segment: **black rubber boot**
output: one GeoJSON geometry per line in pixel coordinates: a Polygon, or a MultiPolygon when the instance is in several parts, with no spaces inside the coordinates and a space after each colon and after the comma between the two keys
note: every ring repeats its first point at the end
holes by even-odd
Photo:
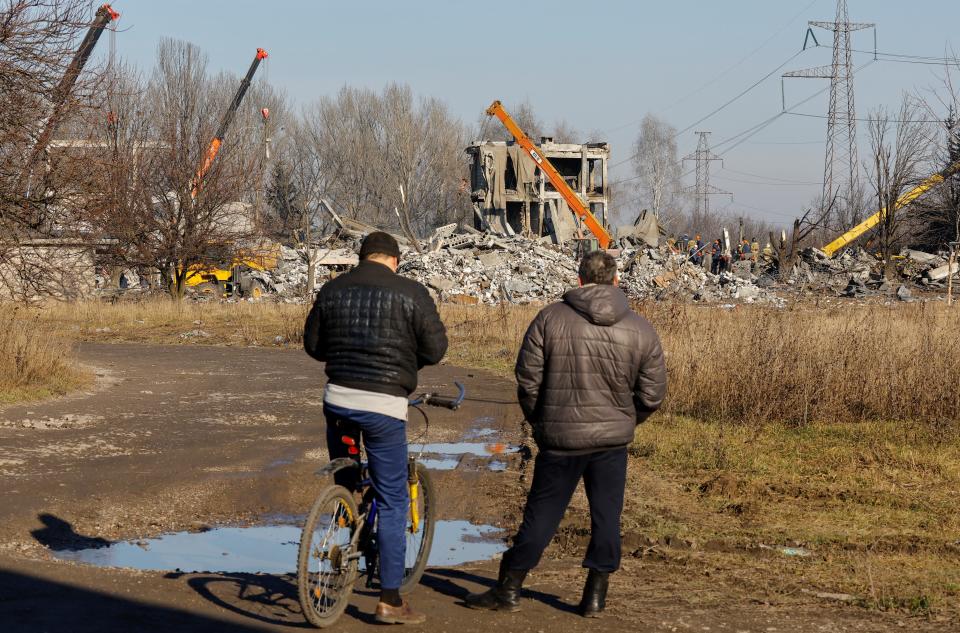
{"type": "Polygon", "coordinates": [[[582,598],[579,607],[580,614],[584,617],[593,618],[599,617],[605,608],[606,595],[608,587],[609,573],[590,569],[586,581],[582,598]]]}
{"type": "Polygon", "coordinates": [[[501,562],[497,584],[491,589],[485,592],[468,594],[465,598],[466,605],[472,608],[515,612],[520,609],[520,595],[523,582],[529,570],[517,570],[507,569],[504,562],[501,562]]]}

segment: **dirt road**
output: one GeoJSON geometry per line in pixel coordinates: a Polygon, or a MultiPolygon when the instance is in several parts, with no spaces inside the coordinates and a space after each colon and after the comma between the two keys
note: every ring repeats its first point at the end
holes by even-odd
{"type": "MultiPolygon", "coordinates": [[[[2,631],[240,631],[304,629],[291,576],[258,574],[189,574],[92,567],[53,559],[49,549],[78,548],[181,530],[202,530],[211,525],[255,522],[275,515],[303,515],[321,482],[311,473],[326,459],[320,410],[322,379],[321,367],[297,351],[189,346],[84,345],[81,359],[98,370],[97,389],[54,401],[5,408],[0,414],[0,619],[2,631]]],[[[523,612],[513,615],[476,613],[461,606],[462,595],[488,584],[495,573],[495,561],[429,571],[412,600],[430,615],[428,631],[570,631],[603,629],[617,631],[860,631],[917,630],[917,623],[853,608],[811,604],[773,605],[736,592],[711,601],[697,599],[703,583],[692,584],[658,562],[628,558],[612,583],[610,612],[601,623],[583,620],[571,612],[584,575],[575,558],[554,555],[532,576],[523,612]]],[[[459,413],[431,409],[430,442],[459,441],[481,421],[499,441],[521,442],[520,417],[511,383],[478,371],[442,366],[421,373],[421,388],[451,389],[454,380],[466,382],[470,398],[459,413]]],[[[465,465],[437,473],[442,517],[514,528],[523,493],[521,467],[516,456],[501,473],[465,465]]],[[[375,596],[361,589],[337,630],[356,631],[370,627],[375,596]]]]}

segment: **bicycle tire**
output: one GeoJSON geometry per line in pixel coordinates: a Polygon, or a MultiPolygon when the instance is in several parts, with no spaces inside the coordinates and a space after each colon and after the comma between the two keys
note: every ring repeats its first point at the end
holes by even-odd
{"type": "MultiPolygon", "coordinates": [[[[420,520],[423,537],[420,542],[419,549],[412,567],[406,570],[399,591],[404,594],[408,593],[414,589],[422,577],[427,565],[434,535],[436,507],[437,503],[436,491],[428,470],[423,465],[416,463],[416,469],[419,486],[419,493],[423,499],[423,510],[420,520]]],[[[405,533],[409,533],[409,526],[410,520],[408,516],[408,528],[405,533]]]]}
{"type": "Polygon", "coordinates": [[[333,485],[324,489],[318,497],[311,509],[302,532],[298,556],[297,577],[298,595],[303,615],[310,624],[318,628],[325,628],[334,624],[346,608],[357,577],[358,558],[347,563],[345,574],[339,574],[338,587],[329,593],[313,587],[310,565],[314,534],[324,516],[325,508],[331,507],[337,502],[349,512],[349,518],[345,525],[341,524],[339,515],[334,515],[337,521],[337,529],[348,529],[350,540],[359,527],[357,523],[358,515],[357,506],[352,493],[342,486],[333,485]],[[332,598],[333,602],[330,608],[320,612],[314,600],[332,598]]]}

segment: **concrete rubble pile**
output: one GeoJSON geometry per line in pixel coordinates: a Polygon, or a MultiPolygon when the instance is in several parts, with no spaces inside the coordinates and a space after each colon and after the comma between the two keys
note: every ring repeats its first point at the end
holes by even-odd
{"type": "MultiPolygon", "coordinates": [[[[863,249],[849,250],[834,258],[815,248],[809,248],[802,251],[800,261],[795,265],[789,278],[788,284],[807,289],[834,291],[838,296],[856,298],[879,295],[894,295],[902,301],[914,300],[909,284],[919,288],[939,289],[945,287],[950,272],[947,257],[904,248],[895,260],[896,278],[888,278],[879,259],[872,256],[863,249]]],[[[955,263],[952,271],[956,275],[960,266],[955,263]]]]}
{"type": "MultiPolygon", "coordinates": [[[[632,300],[669,300],[720,304],[743,303],[785,307],[788,298],[823,293],[838,297],[861,298],[876,296],[913,302],[918,291],[944,289],[950,272],[945,256],[904,249],[896,261],[897,279],[885,279],[882,262],[862,249],[850,249],[833,259],[816,248],[802,250],[795,266],[781,274],[772,256],[764,255],[759,262],[733,261],[728,271],[716,275],[665,245],[653,246],[649,240],[632,235],[619,237],[617,254],[621,287],[632,300]]],[[[569,246],[555,244],[549,239],[496,235],[452,224],[440,228],[418,244],[397,235],[402,253],[399,273],[425,284],[437,301],[464,304],[543,303],[558,300],[565,291],[576,286],[578,258],[569,246]]],[[[243,273],[259,282],[266,300],[287,303],[306,302],[310,258],[315,262],[315,289],[357,264],[360,241],[375,228],[342,219],[340,227],[309,248],[280,246],[275,269],[247,270],[243,273]]],[[[133,271],[126,271],[121,284],[140,289],[133,271]]],[[[191,292],[188,296],[197,301],[217,300],[209,293],[191,292]]],[[[960,264],[954,264],[954,274],[960,273],[960,264]]]]}
{"type": "MultiPolygon", "coordinates": [[[[466,304],[526,303],[555,301],[577,284],[577,259],[572,249],[546,241],[516,236],[497,236],[473,230],[457,233],[452,225],[440,229],[416,251],[408,241],[401,244],[403,252],[399,272],[426,285],[438,301],[466,304]]],[[[664,246],[659,248],[630,246],[618,255],[621,285],[632,299],[672,299],[709,302],[738,302],[783,305],[783,300],[764,284],[764,275],[753,272],[749,262],[737,262],[732,272],[715,275],[687,261],[685,256],[671,252],[664,246]]],[[[284,247],[277,269],[258,273],[265,287],[280,301],[300,301],[304,297],[307,280],[308,250],[284,247]]],[[[317,288],[332,277],[356,262],[359,236],[341,234],[335,245],[326,244],[318,249],[316,277],[317,288]]]]}
{"type": "Polygon", "coordinates": [[[471,241],[423,253],[407,252],[399,272],[422,283],[435,292],[440,300],[464,303],[522,303],[558,299],[566,289],[576,286],[577,264],[572,252],[564,248],[519,237],[497,237],[485,235],[472,237],[471,241]]]}
{"type": "Polygon", "coordinates": [[[734,301],[772,305],[783,307],[785,301],[769,288],[773,280],[758,269],[757,264],[747,261],[733,262],[732,271],[714,274],[689,261],[685,255],[671,252],[667,249],[646,248],[637,250],[625,250],[620,257],[621,285],[630,296],[638,298],[673,299],[700,301],[710,303],[734,301]]]}

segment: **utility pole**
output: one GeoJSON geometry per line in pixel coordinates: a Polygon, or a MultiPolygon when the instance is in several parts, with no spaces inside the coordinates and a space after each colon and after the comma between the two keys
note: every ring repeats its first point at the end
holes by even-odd
{"type": "Polygon", "coordinates": [[[856,138],[856,114],[854,96],[851,33],[873,27],[876,50],[876,33],[875,24],[850,22],[846,0],[837,0],[835,21],[810,21],[804,45],[812,38],[816,46],[820,46],[812,32],[813,26],[834,32],[832,65],[787,72],[782,77],[815,78],[831,79],[821,209],[821,215],[831,208],[833,200],[843,201],[850,221],[855,224],[859,221],[857,209],[852,208],[857,201],[859,189],[859,173],[856,138]]]}
{"type": "MultiPolygon", "coordinates": [[[[710,202],[710,195],[732,195],[731,193],[710,185],[710,162],[723,160],[709,149],[708,136],[710,132],[698,131],[699,140],[697,150],[693,153],[684,157],[682,161],[695,161],[696,171],[696,185],[692,188],[695,198],[695,220],[701,222],[709,216],[710,202]]],[[[684,191],[691,191],[691,187],[686,187],[684,191]]]]}

